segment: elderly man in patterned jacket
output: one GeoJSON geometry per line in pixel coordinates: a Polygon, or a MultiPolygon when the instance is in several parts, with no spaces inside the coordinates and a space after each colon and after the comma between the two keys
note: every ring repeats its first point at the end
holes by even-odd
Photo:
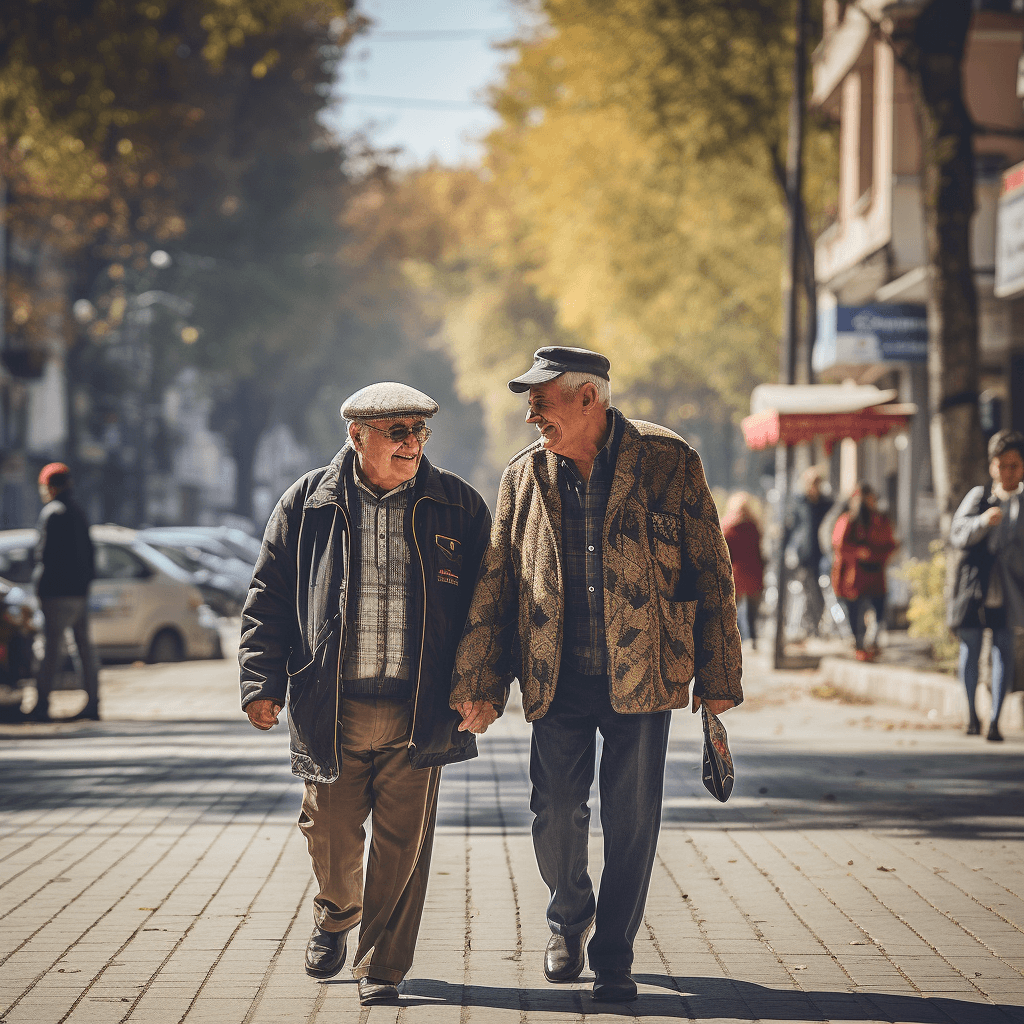
{"type": "Polygon", "coordinates": [[[532,368],[508,384],[512,392],[529,392],[529,421],[542,436],[512,459],[501,480],[495,521],[456,661],[451,704],[463,717],[462,729],[481,734],[504,707],[513,676],[520,680],[526,717],[533,725],[531,768],[534,846],[541,874],[551,893],[546,918],[552,933],[544,957],[544,975],[552,982],[575,980],[583,970],[586,938],[596,1000],[616,1002],[637,998],[632,976],[633,944],[644,910],[658,838],[671,710],[691,704],[718,714],[741,702],[741,651],[729,554],[697,453],[670,429],[626,418],[610,404],[609,361],[597,352],[552,346],[537,351],[532,368]],[[604,738],[600,778],[605,867],[597,900],[588,871],[589,792],[594,778],[597,730],[604,738]]]}

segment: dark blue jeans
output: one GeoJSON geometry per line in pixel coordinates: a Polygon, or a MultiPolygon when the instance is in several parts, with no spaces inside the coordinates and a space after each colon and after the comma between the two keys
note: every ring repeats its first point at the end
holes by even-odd
{"type": "Polygon", "coordinates": [[[884,620],[884,608],[885,598],[881,596],[872,596],[853,599],[843,599],[843,603],[846,608],[849,622],[855,638],[855,646],[857,650],[863,650],[866,633],[865,615],[869,606],[874,608],[879,628],[884,620]]]}
{"type": "MultiPolygon", "coordinates": [[[[1014,683],[1015,658],[1014,633],[1010,627],[994,628],[991,658],[991,683],[992,705],[990,724],[997,725],[1005,695],[1012,690],[1014,683]]],[[[958,632],[960,643],[959,673],[966,690],[970,718],[972,722],[978,721],[975,707],[975,696],[979,678],[979,663],[984,629],[980,628],[961,628],[958,632]]]]}
{"type": "Polygon", "coordinates": [[[596,918],[595,931],[587,948],[590,968],[630,970],[633,962],[633,943],[642,918],[651,876],[660,827],[665,767],[671,712],[622,716],[611,709],[608,676],[581,676],[563,669],[558,679],[555,698],[546,715],[533,723],[531,767],[534,845],[540,873],[551,894],[546,916],[552,932],[567,936],[579,934],[596,918]],[[589,795],[595,772],[596,736],[599,729],[604,741],[599,780],[604,841],[604,869],[597,901],[588,871],[589,795]]]}

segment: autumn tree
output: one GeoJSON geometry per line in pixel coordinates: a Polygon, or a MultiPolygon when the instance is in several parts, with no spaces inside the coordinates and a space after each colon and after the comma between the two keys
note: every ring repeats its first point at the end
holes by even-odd
{"type": "MultiPolygon", "coordinates": [[[[489,138],[482,170],[430,168],[392,183],[396,196],[388,198],[410,248],[408,271],[438,302],[441,335],[451,351],[462,393],[481,402],[487,411],[492,459],[498,463],[528,437],[515,426],[523,411],[511,403],[503,385],[542,343],[584,344],[608,353],[615,363],[617,394],[628,411],[682,427],[696,415],[727,420],[746,407],[751,386],[774,375],[778,342],[780,258],[785,221],[784,165],[790,46],[788,12],[774,4],[730,5],[689,0],[658,4],[651,0],[552,0],[536,5],[545,18],[542,29],[510,48],[511,61],[491,100],[503,123],[489,138]]],[[[836,161],[832,133],[818,128],[810,134],[812,220],[829,201],[829,173],[836,161]]]]}

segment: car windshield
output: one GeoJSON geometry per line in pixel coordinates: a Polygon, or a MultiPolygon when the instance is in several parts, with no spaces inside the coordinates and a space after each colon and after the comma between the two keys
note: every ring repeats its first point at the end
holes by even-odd
{"type": "Polygon", "coordinates": [[[16,538],[3,538],[0,542],[0,576],[15,583],[31,583],[34,560],[34,541],[23,536],[16,538]]]}
{"type": "Polygon", "coordinates": [[[201,562],[182,549],[156,542],[150,542],[149,546],[163,554],[177,565],[189,572],[197,572],[207,569],[201,562]]]}
{"type": "Polygon", "coordinates": [[[168,556],[136,537],[130,545],[131,550],[154,568],[173,578],[186,582],[192,582],[190,573],[173,562],[168,556]]]}

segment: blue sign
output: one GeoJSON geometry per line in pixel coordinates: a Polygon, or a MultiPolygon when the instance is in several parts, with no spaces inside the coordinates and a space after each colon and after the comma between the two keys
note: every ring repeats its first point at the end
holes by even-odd
{"type": "Polygon", "coordinates": [[[819,315],[818,335],[814,351],[813,366],[820,371],[836,365],[893,362],[925,362],[927,358],[928,336],[926,307],[921,304],[876,304],[867,306],[822,308],[819,315]]]}

